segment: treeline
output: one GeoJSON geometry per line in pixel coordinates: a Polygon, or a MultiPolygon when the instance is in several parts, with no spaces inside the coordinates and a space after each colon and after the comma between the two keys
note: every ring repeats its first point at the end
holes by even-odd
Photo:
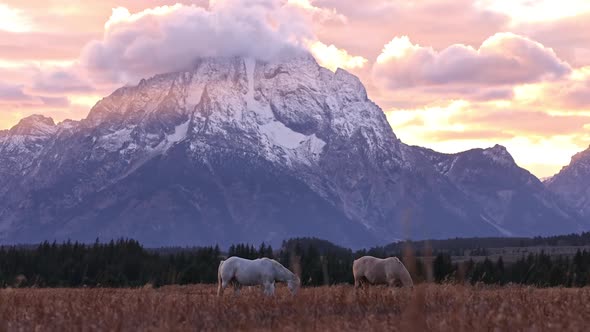
{"type": "Polygon", "coordinates": [[[381,250],[388,254],[393,255],[398,254],[403,251],[405,247],[409,246],[416,249],[419,254],[427,248],[435,252],[446,252],[451,254],[460,256],[464,255],[466,251],[481,250],[487,248],[522,247],[545,246],[581,246],[590,245],[590,232],[582,232],[584,233],[552,236],[546,237],[521,238],[517,237],[507,237],[459,238],[439,240],[407,241],[403,241],[392,243],[382,247],[374,248],[374,250],[381,250]]]}
{"type": "MultiPolygon", "coordinates": [[[[328,285],[353,282],[352,268],[353,260],[364,255],[383,257],[391,256],[385,248],[353,251],[320,239],[300,238],[284,242],[278,251],[265,244],[256,247],[244,244],[232,245],[227,253],[222,253],[218,247],[208,247],[183,249],[146,250],[135,240],[121,240],[89,245],[69,242],[58,244],[45,242],[36,247],[0,247],[0,287],[137,287],[149,284],[155,287],[171,284],[217,283],[217,268],[221,259],[230,256],[237,256],[252,259],[262,257],[274,258],[301,276],[302,284],[306,286],[328,285]]],[[[409,244],[398,256],[408,268],[415,282],[455,282],[497,284],[517,283],[543,287],[550,286],[581,287],[590,284],[590,252],[578,251],[574,257],[552,256],[544,253],[528,255],[511,264],[505,264],[501,257],[496,261],[486,260],[476,262],[472,260],[460,263],[453,263],[448,252],[433,250],[432,254],[425,257],[417,256],[409,244]]]]}
{"type": "Polygon", "coordinates": [[[0,286],[78,287],[86,286],[91,287],[99,286],[110,287],[135,287],[150,284],[156,286],[169,284],[208,283],[216,281],[219,261],[221,253],[218,247],[208,247],[195,249],[188,252],[180,251],[173,254],[159,254],[146,250],[136,241],[124,239],[107,243],[96,242],[92,245],[68,242],[61,244],[44,242],[34,249],[14,247],[0,247],[0,286]]]}
{"type": "Polygon", "coordinates": [[[553,287],[557,286],[572,287],[583,287],[590,284],[590,252],[578,250],[574,257],[551,256],[542,252],[538,254],[530,254],[509,265],[505,265],[501,257],[495,262],[487,258],[481,262],[475,262],[471,260],[457,264],[453,264],[449,255],[445,254],[437,254],[433,264],[435,282],[465,282],[503,285],[507,283],[533,285],[539,287],[553,287]]]}

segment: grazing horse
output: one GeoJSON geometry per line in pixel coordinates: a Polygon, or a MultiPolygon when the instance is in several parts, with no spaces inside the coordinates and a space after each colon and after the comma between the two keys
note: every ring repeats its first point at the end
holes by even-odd
{"type": "Polygon", "coordinates": [[[396,280],[401,280],[403,286],[413,288],[413,283],[409,273],[401,261],[396,257],[390,257],[385,259],[381,259],[370,256],[364,256],[353,261],[353,273],[355,281],[355,288],[360,287],[362,282],[366,281],[371,284],[387,284],[390,286],[394,286],[396,280]]]}
{"type": "Polygon", "coordinates": [[[291,293],[295,295],[300,284],[299,278],[293,273],[278,262],[272,259],[266,258],[251,260],[238,257],[232,257],[221,261],[218,270],[218,296],[222,296],[224,288],[233,282],[235,294],[239,294],[240,285],[249,286],[262,285],[264,294],[271,296],[274,295],[275,286],[275,282],[286,282],[291,293]]]}

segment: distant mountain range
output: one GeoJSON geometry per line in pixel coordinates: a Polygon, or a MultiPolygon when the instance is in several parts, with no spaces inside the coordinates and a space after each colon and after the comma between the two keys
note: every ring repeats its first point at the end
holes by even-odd
{"type": "Polygon", "coordinates": [[[271,243],[298,236],[317,236],[352,248],[387,243],[404,238],[445,238],[463,236],[532,236],[577,232],[590,229],[588,178],[589,167],[570,165],[546,185],[516,164],[503,146],[471,150],[456,154],[445,154],[402,143],[394,134],[381,109],[367,98],[366,90],[358,78],[339,68],[335,73],[319,66],[311,56],[301,56],[268,63],[240,58],[205,58],[186,71],[163,74],[140,82],[137,86],[121,88],[94,105],[86,119],[55,124],[52,119],[37,115],[23,119],[9,131],[0,131],[0,243],[19,243],[71,239],[87,241],[129,236],[149,246],[222,244],[265,241],[271,243]],[[585,189],[585,199],[578,197],[585,189]],[[569,183],[579,185],[575,191],[569,183]]]}
{"type": "Polygon", "coordinates": [[[546,186],[553,192],[558,194],[586,220],[590,220],[590,148],[573,156],[570,164],[566,166],[557,174],[551,178],[545,181],[546,186]]]}

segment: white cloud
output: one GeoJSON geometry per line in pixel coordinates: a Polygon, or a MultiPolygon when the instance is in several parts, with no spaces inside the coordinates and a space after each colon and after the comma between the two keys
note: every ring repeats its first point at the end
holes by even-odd
{"type": "Polygon", "coordinates": [[[314,6],[310,0],[288,0],[288,4],[292,6],[301,8],[311,13],[314,20],[320,23],[326,23],[331,21],[336,22],[343,23],[347,23],[347,17],[341,14],[334,8],[331,9],[318,7],[314,6]]]}
{"type": "Polygon", "coordinates": [[[176,70],[189,66],[198,57],[221,56],[243,56],[267,60],[277,56],[303,50],[308,41],[314,39],[305,8],[297,10],[287,3],[277,0],[217,0],[210,3],[209,9],[193,6],[177,5],[152,8],[132,15],[126,8],[115,8],[111,17],[105,25],[104,39],[91,42],[83,51],[82,62],[95,76],[99,75],[104,80],[126,83],[152,74],[176,70]]]}
{"type": "Polygon", "coordinates": [[[334,71],[338,68],[349,69],[361,68],[368,62],[364,57],[350,55],[346,50],[340,49],[333,45],[327,45],[319,41],[317,41],[310,44],[309,48],[319,64],[333,71],[334,71]]]}
{"type": "Polygon", "coordinates": [[[29,18],[24,15],[22,11],[4,4],[0,3],[0,30],[8,31],[13,32],[26,32],[31,30],[33,25],[29,18]]]}
{"type": "MultiPolygon", "coordinates": [[[[75,98],[85,94],[106,94],[122,84],[135,84],[139,79],[162,73],[189,68],[198,57],[231,56],[253,57],[263,60],[269,60],[278,56],[313,50],[320,64],[334,69],[338,67],[350,69],[362,67],[367,59],[353,55],[333,45],[328,46],[320,42],[313,32],[313,22],[329,20],[346,21],[344,17],[332,9],[315,7],[310,0],[216,0],[210,2],[208,7],[180,4],[150,8],[133,13],[124,7],[114,8],[108,20],[103,25],[103,38],[88,43],[81,52],[80,58],[62,62],[48,61],[27,64],[0,60],[0,67],[6,81],[23,85],[16,88],[1,87],[0,98],[23,98],[28,95],[19,91],[28,91],[38,94],[47,94],[53,97],[66,96],[76,104],[75,98]],[[26,80],[22,74],[26,69],[26,80]]],[[[0,5],[0,10],[8,7],[0,5]]]]}
{"type": "Polygon", "coordinates": [[[590,11],[590,2],[586,0],[568,0],[564,1],[548,0],[477,0],[474,4],[483,9],[489,10],[508,15],[511,17],[514,22],[533,22],[554,20],[567,17],[575,16],[581,13],[590,11]]]}
{"type": "Polygon", "coordinates": [[[541,44],[525,37],[510,33],[498,33],[485,40],[478,49],[460,44],[454,44],[439,52],[430,47],[425,47],[413,44],[407,36],[393,38],[384,48],[373,69],[373,77],[378,84],[386,89],[399,88],[439,86],[445,86],[445,90],[458,86],[473,85],[491,86],[506,85],[533,82],[564,76],[572,70],[566,62],[559,59],[552,49],[545,47],[541,44]]]}

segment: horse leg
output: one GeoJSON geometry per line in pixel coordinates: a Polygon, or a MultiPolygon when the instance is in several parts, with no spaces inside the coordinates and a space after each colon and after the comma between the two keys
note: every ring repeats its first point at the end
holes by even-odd
{"type": "Polygon", "coordinates": [[[240,292],[240,287],[241,287],[239,283],[234,281],[234,294],[235,296],[239,296],[240,292]]]}
{"type": "Polygon", "coordinates": [[[390,289],[390,292],[393,293],[395,292],[396,284],[396,278],[391,277],[393,278],[387,278],[387,284],[390,289]]]}
{"type": "Polygon", "coordinates": [[[355,289],[357,289],[361,287],[361,282],[360,278],[355,276],[354,281],[354,285],[355,289]]]}
{"type": "Polygon", "coordinates": [[[268,296],[270,296],[274,295],[274,283],[269,282],[265,282],[264,284],[263,282],[263,293],[268,296]]]}
{"type": "Polygon", "coordinates": [[[224,289],[227,287],[228,283],[226,280],[221,280],[220,278],[218,286],[218,291],[217,295],[222,297],[224,289]]]}
{"type": "Polygon", "coordinates": [[[362,289],[366,289],[365,285],[370,283],[369,282],[367,278],[363,276],[357,276],[356,278],[355,276],[355,281],[354,285],[355,289],[359,290],[362,289]]]}

